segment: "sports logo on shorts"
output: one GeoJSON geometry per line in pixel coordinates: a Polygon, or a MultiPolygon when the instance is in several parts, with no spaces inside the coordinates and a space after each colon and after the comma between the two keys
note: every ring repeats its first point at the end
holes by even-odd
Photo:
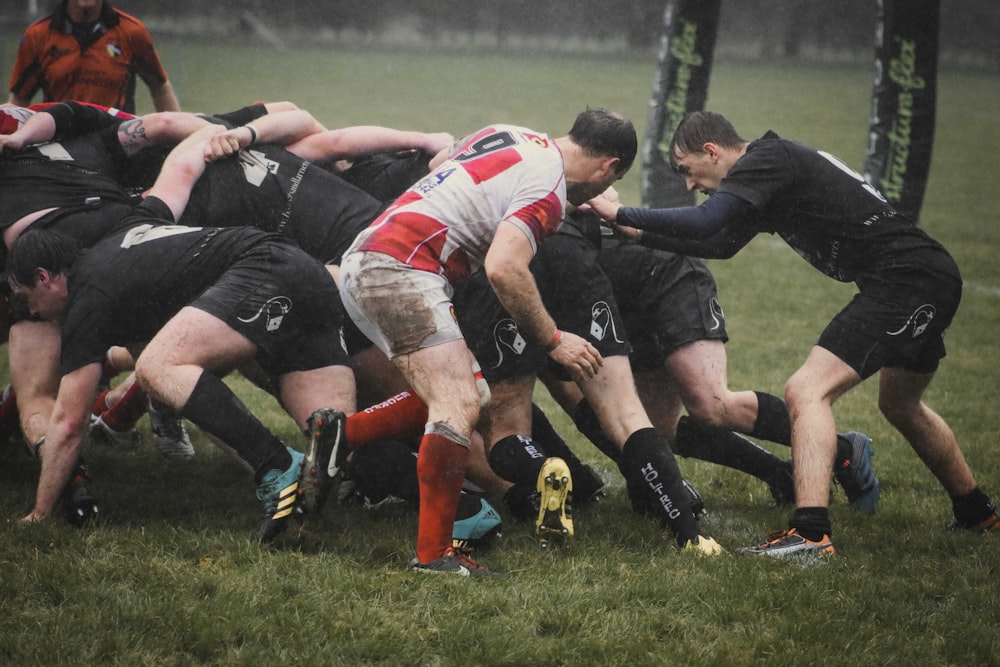
{"type": "Polygon", "coordinates": [[[720,328],[725,318],[721,304],[717,297],[713,296],[709,303],[710,310],[712,314],[714,323],[710,330],[714,331],[720,328]]]}
{"type": "Polygon", "coordinates": [[[912,327],[912,338],[916,338],[924,333],[936,314],[936,307],[931,304],[924,304],[917,308],[909,317],[904,325],[896,331],[887,331],[887,335],[893,336],[900,335],[912,327]]]}
{"type": "Polygon", "coordinates": [[[590,328],[590,335],[601,342],[610,331],[615,341],[622,344],[624,341],[620,339],[617,333],[611,310],[607,302],[600,301],[593,304],[592,309],[592,320],[590,328]]]}
{"type": "Polygon", "coordinates": [[[523,353],[527,343],[519,331],[517,324],[513,319],[506,318],[499,321],[494,328],[494,339],[498,357],[497,361],[493,368],[499,368],[503,363],[505,356],[505,350],[508,350],[514,354],[519,355],[523,353]]]}
{"type": "Polygon", "coordinates": [[[246,319],[242,318],[238,318],[240,322],[246,323],[250,323],[255,321],[262,317],[265,317],[265,330],[268,332],[274,332],[281,326],[284,316],[292,309],[292,302],[290,298],[283,296],[273,297],[263,304],[255,315],[246,319]]]}

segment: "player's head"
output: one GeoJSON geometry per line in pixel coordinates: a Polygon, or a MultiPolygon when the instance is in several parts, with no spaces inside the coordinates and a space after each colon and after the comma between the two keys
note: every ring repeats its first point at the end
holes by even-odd
{"type": "Polygon", "coordinates": [[[80,245],[76,239],[51,230],[40,229],[23,232],[13,243],[8,253],[7,262],[7,278],[12,287],[33,287],[38,279],[38,270],[42,269],[52,275],[66,275],[80,253],[80,245]]]}
{"type": "Polygon", "coordinates": [[[636,131],[631,121],[621,113],[602,108],[588,108],[577,116],[568,136],[589,155],[593,157],[612,157],[618,160],[614,168],[619,179],[631,168],[636,155],[638,144],[636,131]]]}
{"type": "Polygon", "coordinates": [[[737,149],[746,143],[729,120],[720,114],[709,111],[697,111],[687,114],[679,124],[670,143],[670,163],[674,170],[678,170],[677,159],[685,155],[702,153],[706,143],[713,143],[721,147],[737,149]]]}
{"type": "Polygon", "coordinates": [[[103,5],[103,0],[64,0],[64,5],[71,21],[78,23],[91,23],[95,22],[99,19],[101,10],[103,5]]]}
{"type": "Polygon", "coordinates": [[[699,111],[687,115],[677,127],[670,145],[670,163],[675,172],[683,176],[688,190],[696,190],[709,195],[716,192],[728,172],[743,153],[746,143],[728,120],[721,115],[713,112],[699,111]]]}
{"type": "Polygon", "coordinates": [[[570,157],[564,152],[566,172],[566,197],[569,202],[578,206],[604,191],[625,174],[634,161],[637,150],[637,136],[631,121],[622,114],[601,108],[592,108],[580,113],[566,138],[570,143],[570,157]]]}
{"type": "Polygon", "coordinates": [[[13,243],[8,253],[7,264],[8,282],[15,295],[25,300],[32,315],[43,320],[56,321],[62,318],[68,306],[67,274],[80,252],[80,245],[75,239],[50,230],[30,230],[21,234],[13,243]]]}

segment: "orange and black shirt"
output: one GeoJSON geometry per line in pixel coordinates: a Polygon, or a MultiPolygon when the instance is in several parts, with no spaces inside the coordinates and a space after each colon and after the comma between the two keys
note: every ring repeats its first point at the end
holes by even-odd
{"type": "Polygon", "coordinates": [[[10,93],[28,99],[41,89],[44,101],[80,100],[135,113],[135,88],[137,75],[151,88],[159,87],[168,79],[147,30],[141,21],[104,3],[99,20],[93,24],[75,24],[68,19],[64,2],[52,14],[31,24],[25,32],[17,56],[10,83],[10,93]]]}

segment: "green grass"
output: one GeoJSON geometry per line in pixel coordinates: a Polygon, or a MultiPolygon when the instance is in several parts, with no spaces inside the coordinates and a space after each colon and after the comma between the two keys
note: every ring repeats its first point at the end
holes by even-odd
{"type": "MultiPolygon", "coordinates": [[[[367,664],[852,665],[989,665],[1000,661],[997,538],[944,533],[951,509],[940,487],[875,408],[875,382],[867,382],[837,405],[839,426],[873,434],[884,499],[875,517],[854,514],[836,490],[831,509],[839,556],[823,567],[732,556],[708,561],[679,553],[654,524],[630,514],[621,479],[554,409],[555,424],[611,482],[606,500],[577,510],[578,538],[569,549],[541,552],[525,526],[507,522],[502,539],[480,556],[488,565],[514,574],[509,581],[478,581],[413,576],[403,570],[415,539],[415,512],[398,506],[375,511],[337,506],[291,531],[274,553],[247,540],[258,509],[249,473],[195,432],[198,455],[190,464],[165,463],[149,450],[123,451],[95,444],[88,450],[105,516],[96,526],[74,531],[59,521],[25,527],[15,521],[30,508],[38,467],[7,446],[0,455],[0,664],[159,665],[367,664]]],[[[618,107],[644,126],[654,64],[610,57],[520,57],[242,50],[167,41],[159,46],[185,107],[195,110],[222,111],[256,99],[292,99],[331,126],[368,123],[463,134],[491,121],[510,121],[559,135],[585,104],[618,107]]],[[[950,420],[983,487],[1000,497],[998,446],[1000,275],[995,259],[999,238],[991,167],[1000,148],[993,112],[1000,103],[997,77],[946,71],[941,75],[936,148],[922,224],[956,254],[967,282],[964,303],[948,336],[950,353],[926,399],[950,420]]],[[[851,287],[832,283],[773,238],[759,238],[732,260],[712,263],[728,318],[731,386],[781,393],[784,381],[803,360],[823,325],[851,296],[851,287]]],[[[719,61],[708,106],[730,115],[747,137],[770,129],[833,151],[858,168],[866,142],[870,73],[866,68],[769,67],[719,61]]],[[[709,531],[729,550],[785,525],[787,513],[770,507],[764,485],[719,467],[683,460],[681,466],[707,499],[709,531]]],[[[305,444],[275,402],[238,378],[233,383],[255,411],[291,442],[305,444]]],[[[621,182],[625,201],[638,201],[638,174],[621,182]]]]}

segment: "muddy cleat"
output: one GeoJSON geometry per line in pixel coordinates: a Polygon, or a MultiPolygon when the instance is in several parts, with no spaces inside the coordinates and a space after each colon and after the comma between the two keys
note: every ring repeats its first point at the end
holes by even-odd
{"type": "Polygon", "coordinates": [[[724,549],[712,538],[706,535],[698,535],[693,538],[686,541],[681,549],[687,552],[692,552],[702,556],[716,556],[724,553],[724,549]]]}
{"type": "Polygon", "coordinates": [[[263,503],[264,516],[257,529],[257,538],[263,542],[269,542],[286,528],[288,520],[294,515],[300,495],[300,485],[305,458],[302,453],[287,447],[292,459],[291,465],[285,470],[272,469],[265,474],[256,491],[257,498],[263,503]]]}
{"type": "Polygon", "coordinates": [[[964,524],[957,521],[948,526],[948,530],[955,531],[966,531],[982,533],[987,533],[1000,532],[1000,516],[995,512],[983,520],[974,524],[964,524]]]}
{"type": "Polygon", "coordinates": [[[98,415],[91,415],[90,429],[90,433],[100,439],[110,444],[132,448],[139,448],[143,443],[143,439],[141,434],[137,429],[133,428],[122,431],[117,430],[106,424],[102,418],[98,415]]]}
{"type": "Polygon", "coordinates": [[[455,548],[449,547],[442,557],[428,563],[421,563],[415,556],[409,563],[409,569],[412,571],[433,574],[452,574],[465,577],[504,577],[505,575],[490,570],[481,564],[473,560],[455,548]]]}
{"type": "Polygon", "coordinates": [[[838,434],[838,438],[848,439],[852,446],[852,453],[849,460],[835,462],[834,477],[844,490],[850,504],[855,509],[869,513],[875,513],[880,497],[880,486],[879,481],[872,471],[871,459],[873,455],[871,446],[872,440],[867,435],[857,432],[850,432],[842,434],[838,434]]]}
{"type": "Polygon", "coordinates": [[[182,420],[178,414],[167,408],[156,408],[150,403],[148,410],[150,429],[153,436],[154,447],[165,457],[172,460],[190,460],[195,456],[195,450],[182,420]]]}
{"type": "Polygon", "coordinates": [[[69,481],[61,494],[60,500],[63,513],[69,524],[80,527],[89,521],[98,517],[99,509],[95,498],[86,487],[92,480],[88,467],[81,461],[76,466],[69,481]]]}
{"type": "Polygon", "coordinates": [[[564,460],[557,457],[550,457],[545,460],[538,475],[537,486],[540,502],[539,510],[535,523],[535,533],[544,549],[553,544],[561,544],[574,535],[573,521],[571,515],[571,504],[573,485],[570,471],[564,460]]]}
{"type": "Polygon", "coordinates": [[[778,558],[808,556],[832,556],[836,552],[828,535],[824,535],[820,541],[812,541],[801,535],[794,528],[786,531],[780,531],[770,534],[764,543],[750,547],[737,548],[737,553],[742,553],[764,555],[778,558]]]}
{"type": "Polygon", "coordinates": [[[462,549],[480,544],[499,533],[502,526],[502,518],[492,505],[484,499],[467,494],[462,494],[453,530],[453,546],[462,549]],[[464,514],[463,518],[457,518],[464,514]]]}
{"type": "Polygon", "coordinates": [[[304,505],[307,511],[314,512],[321,508],[330,494],[332,483],[342,470],[349,453],[345,432],[345,415],[337,409],[324,408],[314,412],[307,421],[310,442],[305,461],[305,473],[303,480],[304,505]]]}

